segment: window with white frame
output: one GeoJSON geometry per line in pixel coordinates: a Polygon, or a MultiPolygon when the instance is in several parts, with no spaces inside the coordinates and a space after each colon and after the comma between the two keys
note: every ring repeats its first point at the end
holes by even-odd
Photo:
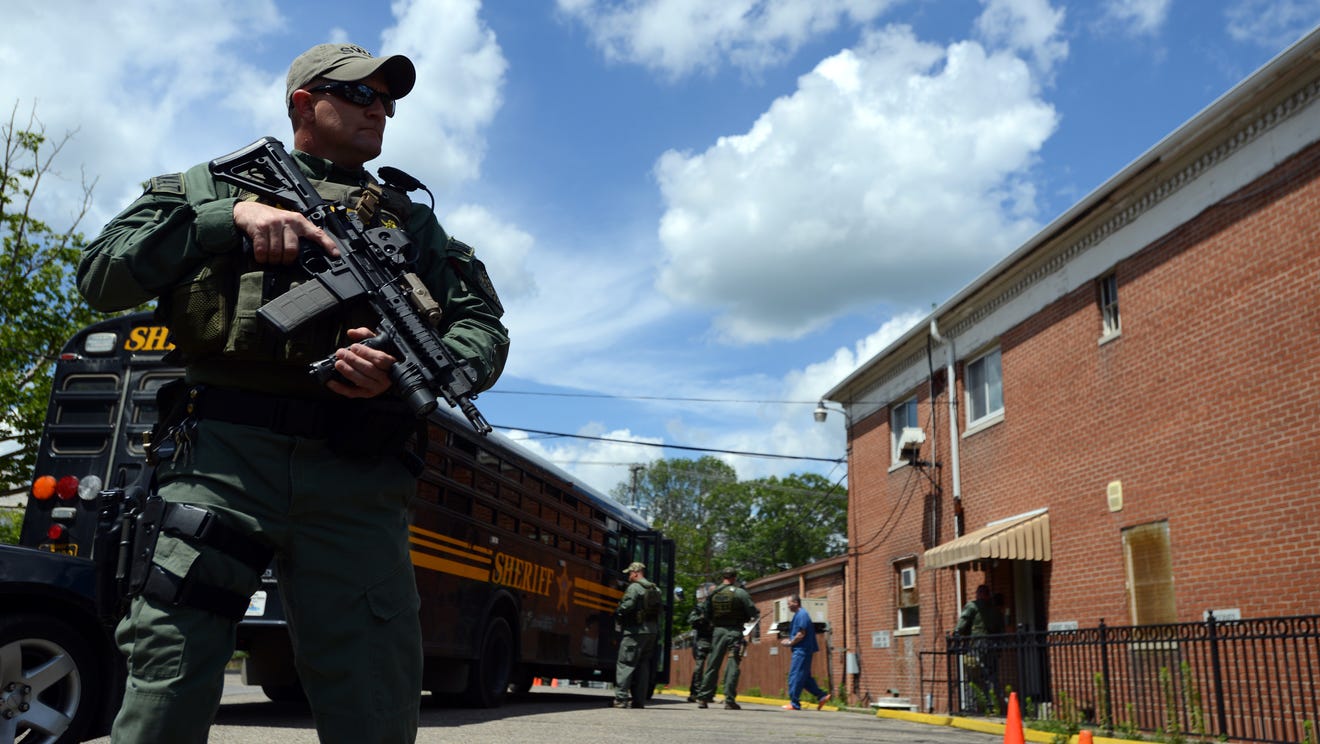
{"type": "Polygon", "coordinates": [[[972,426],[1003,412],[1001,350],[997,348],[968,363],[966,371],[966,387],[968,426],[972,426]]]}
{"type": "Polygon", "coordinates": [[[896,606],[897,610],[896,627],[897,631],[915,631],[920,629],[920,607],[917,580],[917,566],[915,560],[904,560],[895,563],[894,567],[896,571],[896,606]]]}
{"type": "Polygon", "coordinates": [[[891,462],[896,465],[902,461],[900,457],[900,438],[905,427],[920,427],[917,418],[918,410],[916,396],[902,402],[891,405],[891,462]]]}
{"type": "Polygon", "coordinates": [[[1119,333],[1120,329],[1119,306],[1118,302],[1116,274],[1112,273],[1098,280],[1098,300],[1102,323],[1102,335],[1106,337],[1119,333]]]}

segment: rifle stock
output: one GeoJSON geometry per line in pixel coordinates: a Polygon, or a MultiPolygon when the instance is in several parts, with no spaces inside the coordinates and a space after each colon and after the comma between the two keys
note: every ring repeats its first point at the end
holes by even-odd
{"type": "MultiPolygon", "coordinates": [[[[456,359],[443,343],[434,322],[438,314],[416,277],[407,270],[413,248],[402,231],[385,228],[366,229],[354,214],[342,206],[324,202],[278,139],[265,137],[235,152],[209,162],[210,172],[216,177],[285,208],[296,210],[326,232],[338,247],[339,257],[334,259],[304,240],[300,261],[314,281],[305,282],[259,308],[258,314],[282,334],[289,332],[345,302],[363,298],[377,315],[377,336],[363,343],[391,354],[397,360],[389,372],[396,391],[419,417],[435,409],[439,397],[460,410],[480,435],[493,430],[476,407],[476,376],[468,360],[456,359]]],[[[310,365],[309,372],[323,383],[336,377],[333,355],[310,365]]]]}

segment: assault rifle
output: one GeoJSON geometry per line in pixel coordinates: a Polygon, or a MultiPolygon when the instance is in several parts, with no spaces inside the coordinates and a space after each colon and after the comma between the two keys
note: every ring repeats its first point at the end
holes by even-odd
{"type": "MultiPolygon", "coordinates": [[[[385,227],[366,229],[355,214],[342,205],[327,203],[315,190],[278,139],[267,136],[246,147],[208,163],[212,175],[286,208],[298,210],[337,244],[340,257],[334,258],[304,239],[299,261],[315,281],[306,281],[257,309],[260,316],[285,335],[342,303],[363,297],[378,317],[376,336],[361,343],[385,351],[397,359],[390,372],[395,389],[419,418],[433,411],[439,397],[460,410],[482,436],[493,430],[474,404],[476,376],[469,362],[455,357],[442,342],[437,326],[441,311],[418,278],[408,268],[416,253],[403,231],[385,227]]],[[[337,377],[334,355],[310,365],[310,371],[322,384],[337,377]]]]}

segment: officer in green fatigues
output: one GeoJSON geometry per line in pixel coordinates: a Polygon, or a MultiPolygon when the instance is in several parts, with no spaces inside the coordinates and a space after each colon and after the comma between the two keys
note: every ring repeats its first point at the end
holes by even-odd
{"type": "MultiPolygon", "coordinates": [[[[129,679],[112,735],[114,742],[205,742],[221,696],[224,668],[234,650],[235,626],[273,553],[300,674],[322,742],[414,742],[421,686],[421,644],[417,592],[409,556],[407,507],[416,485],[402,455],[417,422],[390,390],[391,355],[356,342],[371,337],[373,318],[362,308],[339,309],[286,337],[265,326],[253,310],[306,276],[296,264],[300,239],[333,253],[334,243],[302,215],[265,204],[211,177],[205,164],[182,173],[152,178],[141,197],[113,220],[85,251],[78,272],[79,288],[92,306],[105,312],[127,309],[155,298],[187,373],[182,414],[168,431],[178,454],[157,468],[158,491],[167,503],[200,507],[231,536],[221,542],[161,532],[149,568],[152,578],[117,628],[116,641],[128,657],[129,679]],[[339,379],[322,386],[308,373],[308,364],[333,354],[339,379]]],[[[498,298],[472,249],[447,237],[430,208],[410,202],[404,190],[375,182],[362,166],[379,155],[386,118],[415,82],[415,66],[401,54],[379,59],[353,44],[321,44],[294,59],[287,78],[286,102],[294,129],[294,158],[322,197],[354,209],[367,227],[403,228],[418,253],[412,269],[440,305],[445,346],[476,371],[479,391],[495,383],[506,360],[508,339],[498,298]]]]}
{"type": "Polygon", "coordinates": [[[689,615],[689,623],[693,630],[694,636],[693,654],[694,664],[687,702],[696,702],[702,685],[705,663],[711,652],[713,627],[708,616],[704,612],[704,601],[715,585],[707,583],[697,589],[697,605],[689,615]]]}
{"type": "Polygon", "coordinates": [[[722,582],[705,601],[705,613],[713,625],[711,653],[706,660],[702,688],[698,695],[698,707],[707,708],[715,695],[720,668],[727,653],[729,659],[724,678],[725,697],[724,704],[725,709],[741,709],[736,701],[740,662],[743,651],[743,630],[746,623],[758,618],[759,614],[749,594],[734,583],[737,577],[736,569],[726,568],[722,573],[722,582]]]}
{"type": "Polygon", "coordinates": [[[618,626],[622,633],[616,661],[616,693],[611,705],[617,708],[643,708],[649,696],[653,676],[654,656],[659,629],[660,612],[663,602],[657,586],[645,578],[645,564],[634,562],[627,567],[629,584],[621,598],[615,614],[618,626]]]}

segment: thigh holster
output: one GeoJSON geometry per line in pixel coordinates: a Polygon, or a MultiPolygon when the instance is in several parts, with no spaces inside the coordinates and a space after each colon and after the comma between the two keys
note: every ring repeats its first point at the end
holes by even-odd
{"type": "Polygon", "coordinates": [[[134,525],[134,550],[128,585],[128,596],[140,595],[173,605],[195,607],[235,620],[242,618],[249,604],[249,597],[225,588],[206,583],[194,576],[192,570],[185,576],[176,576],[153,561],[159,536],[163,532],[199,547],[206,547],[222,553],[242,563],[259,575],[265,570],[273,555],[273,550],[261,542],[225,524],[210,511],[199,506],[167,503],[154,493],[147,497],[134,525]]]}

